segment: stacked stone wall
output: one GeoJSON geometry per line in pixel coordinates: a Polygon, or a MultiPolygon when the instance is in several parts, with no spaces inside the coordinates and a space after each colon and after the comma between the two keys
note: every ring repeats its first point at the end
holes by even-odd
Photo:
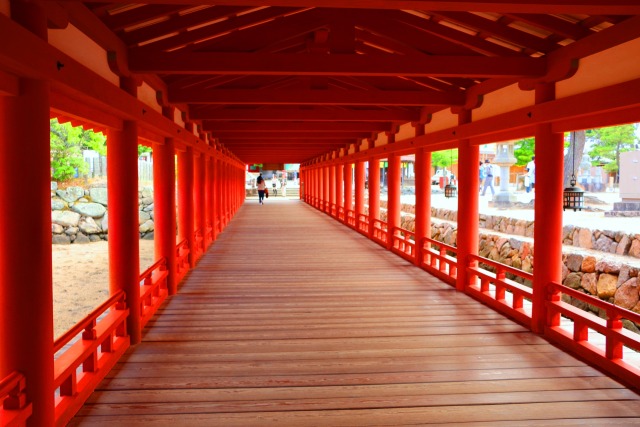
{"type": "MultiPolygon", "coordinates": [[[[86,188],[74,186],[63,189],[59,189],[56,183],[52,181],[51,190],[52,230],[52,242],[56,244],[87,243],[108,239],[108,201],[106,184],[99,184],[86,188]]],[[[138,189],[139,207],[139,227],[140,237],[146,239],[153,239],[154,224],[153,201],[153,187],[142,187],[138,189]]]]}
{"type": "MultiPolygon", "coordinates": [[[[640,235],[567,226],[564,230],[564,244],[576,249],[567,248],[563,251],[562,284],[629,310],[640,313],[640,235]]],[[[530,273],[533,272],[534,262],[533,244],[530,238],[533,237],[533,222],[497,216],[482,215],[480,226],[483,230],[479,237],[479,255],[530,273]],[[491,234],[490,229],[501,234],[491,234]],[[526,237],[521,240],[517,236],[526,237]]],[[[457,235],[457,212],[434,207],[432,211],[431,238],[456,247],[457,235]],[[439,218],[450,222],[439,222],[434,218],[439,218]]],[[[415,229],[415,207],[411,205],[402,205],[401,227],[410,231],[415,229]]],[[[604,317],[598,308],[563,295],[564,299],[575,306],[604,317]]],[[[637,325],[624,321],[626,327],[639,333],[637,325]]],[[[532,286],[519,277],[509,276],[515,281],[532,286]]]]}

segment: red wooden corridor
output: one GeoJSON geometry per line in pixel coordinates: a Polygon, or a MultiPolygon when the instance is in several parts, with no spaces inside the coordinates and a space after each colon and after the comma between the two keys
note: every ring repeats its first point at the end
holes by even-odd
{"type": "Polygon", "coordinates": [[[182,285],[179,294],[167,300],[145,329],[142,342],[128,351],[72,421],[71,425],[94,426],[111,425],[211,425],[238,426],[467,424],[496,425],[608,425],[640,423],[639,396],[593,368],[563,352],[536,335],[304,203],[296,200],[269,199],[263,207],[250,198],[182,285]]]}

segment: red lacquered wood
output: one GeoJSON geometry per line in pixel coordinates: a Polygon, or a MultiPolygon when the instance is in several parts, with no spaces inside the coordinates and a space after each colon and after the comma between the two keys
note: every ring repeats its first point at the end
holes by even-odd
{"type": "Polygon", "coordinates": [[[401,170],[400,155],[393,154],[388,157],[387,195],[388,193],[387,208],[387,221],[388,227],[387,248],[391,250],[391,243],[393,239],[393,231],[395,228],[400,226],[401,214],[400,196],[401,194],[401,170]]]}
{"type": "MultiPolygon", "coordinates": [[[[564,141],[562,133],[554,132],[550,124],[541,124],[536,127],[535,137],[536,141],[535,153],[536,157],[536,175],[535,188],[536,194],[545,196],[535,198],[534,220],[536,225],[534,229],[534,248],[535,258],[533,288],[533,312],[532,327],[534,332],[542,333],[545,328],[547,288],[549,282],[561,282],[562,276],[562,216],[563,174],[557,172],[563,169],[563,163],[564,141]]],[[[555,100],[555,84],[538,85],[536,89],[536,103],[541,104],[555,100]]]]}
{"type": "Polygon", "coordinates": [[[110,293],[113,294],[120,290],[125,291],[131,315],[127,321],[132,344],[140,342],[141,334],[139,305],[139,240],[138,187],[137,165],[138,151],[137,126],[135,122],[126,121],[122,131],[110,130],[107,135],[108,153],[108,174],[109,214],[109,265],[110,293]]]}
{"type": "Polygon", "coordinates": [[[164,144],[155,144],[153,149],[154,159],[154,239],[155,259],[166,259],[167,277],[168,294],[173,295],[177,292],[176,269],[176,231],[175,162],[175,144],[173,138],[167,138],[164,144]]]}
{"type": "MultiPolygon", "coordinates": [[[[466,270],[469,256],[478,254],[479,236],[479,227],[478,222],[479,212],[478,208],[479,198],[479,176],[478,172],[479,158],[479,147],[471,145],[469,140],[460,140],[459,144],[458,193],[458,222],[457,245],[458,272],[456,286],[459,291],[464,291],[468,281],[466,270]]],[[[471,122],[471,111],[463,110],[459,115],[458,120],[459,124],[463,125],[471,122]]]]}
{"type": "MultiPolygon", "coordinates": [[[[376,220],[380,219],[380,173],[379,160],[372,158],[368,161],[369,168],[368,185],[368,196],[369,222],[372,223],[376,220]]],[[[370,230],[370,238],[373,238],[373,226],[370,230]]]]}
{"type": "MultiPolygon", "coordinates": [[[[416,151],[415,156],[415,238],[415,242],[423,242],[424,238],[431,237],[431,185],[430,181],[431,175],[431,153],[422,148],[416,151]]],[[[417,266],[421,266],[423,262],[423,250],[416,251],[414,260],[417,266]]]]}
{"type": "Polygon", "coordinates": [[[194,244],[194,233],[195,229],[194,218],[194,169],[193,165],[194,161],[192,150],[189,148],[185,151],[178,153],[178,239],[181,241],[186,239],[190,252],[189,263],[191,269],[195,266],[197,257],[194,244]]]}

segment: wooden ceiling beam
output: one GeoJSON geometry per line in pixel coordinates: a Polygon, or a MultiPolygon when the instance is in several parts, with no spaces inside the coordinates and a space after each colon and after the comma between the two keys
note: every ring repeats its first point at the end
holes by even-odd
{"type": "Polygon", "coordinates": [[[283,130],[279,132],[274,131],[262,133],[254,132],[245,132],[238,129],[233,131],[210,131],[213,137],[218,138],[224,141],[235,140],[280,140],[297,140],[301,139],[314,140],[339,139],[350,139],[365,138],[369,137],[372,133],[363,131],[345,132],[327,132],[305,131],[293,131],[283,130]]]}
{"type": "Polygon", "coordinates": [[[463,105],[465,101],[465,95],[458,93],[451,94],[433,91],[363,91],[341,90],[212,90],[208,91],[196,90],[184,90],[176,92],[169,92],[169,102],[173,103],[255,105],[321,105],[334,106],[338,105],[351,106],[379,106],[383,105],[392,106],[450,106],[463,105]]]}
{"type": "MultiPolygon", "coordinates": [[[[253,6],[283,6],[331,8],[384,9],[459,11],[479,10],[487,12],[516,12],[546,14],[561,14],[565,13],[574,14],[631,15],[640,14],[640,4],[635,0],[567,0],[552,3],[544,0],[432,0],[352,0],[348,1],[340,0],[242,0],[242,5],[253,6]]],[[[201,0],[196,4],[237,5],[237,0],[201,0]]],[[[145,4],[175,4],[178,0],[145,0],[145,4]]],[[[69,0],[78,2],[95,3],[103,3],[105,0],[69,0]]],[[[131,0],[117,0],[110,3],[128,4],[131,0]]],[[[194,0],[186,0],[184,4],[195,4],[194,0]]]]}
{"type": "Polygon", "coordinates": [[[259,108],[261,109],[238,108],[229,109],[220,108],[218,109],[191,109],[189,115],[192,120],[229,121],[265,121],[269,122],[296,121],[354,121],[359,122],[363,121],[374,122],[386,121],[402,123],[420,121],[420,110],[393,109],[387,110],[355,110],[303,109],[259,108]]]}
{"type": "Polygon", "coordinates": [[[129,66],[131,70],[140,73],[179,74],[221,74],[270,75],[387,76],[502,78],[511,78],[534,77],[544,75],[546,68],[545,58],[514,57],[450,56],[362,55],[337,54],[325,55],[277,54],[261,53],[164,52],[148,51],[140,52],[136,51],[129,54],[129,66]]]}
{"type": "Polygon", "coordinates": [[[158,38],[164,35],[187,31],[188,28],[227,18],[243,11],[251,9],[251,7],[227,6],[215,6],[197,12],[184,15],[171,16],[168,20],[122,34],[121,37],[126,44],[131,46],[158,38]]]}
{"type": "Polygon", "coordinates": [[[305,131],[324,132],[382,132],[390,130],[390,124],[386,123],[366,122],[341,122],[327,121],[305,122],[227,122],[203,121],[203,129],[207,131],[216,132],[238,131],[245,132],[254,132],[260,135],[276,132],[288,131],[293,132],[305,131]]]}
{"type": "Polygon", "coordinates": [[[547,53],[556,49],[561,46],[553,42],[519,30],[500,23],[471,13],[457,12],[437,12],[436,15],[446,20],[466,27],[475,29],[481,32],[486,33],[498,39],[539,52],[547,53]]]}

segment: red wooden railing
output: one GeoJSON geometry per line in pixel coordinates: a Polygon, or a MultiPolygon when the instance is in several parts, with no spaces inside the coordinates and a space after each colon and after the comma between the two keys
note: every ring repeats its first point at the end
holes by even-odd
{"type": "Polygon", "coordinates": [[[356,229],[356,224],[355,211],[353,210],[346,210],[346,215],[347,213],[346,220],[346,224],[352,228],[356,229]]]}
{"type": "Polygon", "coordinates": [[[391,250],[398,255],[411,262],[415,262],[416,253],[415,242],[415,233],[399,227],[394,227],[393,232],[391,250]]]}
{"type": "Polygon", "coordinates": [[[202,229],[198,229],[194,231],[194,243],[193,254],[197,261],[203,255],[205,251],[205,247],[204,236],[202,229]]]}
{"type": "Polygon", "coordinates": [[[569,349],[593,364],[615,375],[632,386],[638,388],[640,384],[640,370],[636,364],[632,364],[625,361],[625,348],[636,352],[640,351],[640,335],[623,328],[623,318],[640,325],[640,314],[623,308],[557,283],[550,283],[548,297],[546,304],[548,322],[545,331],[545,336],[565,348],[569,349]],[[561,294],[565,294],[596,308],[606,315],[604,319],[576,307],[561,300],[561,294]],[[604,344],[600,344],[590,341],[590,331],[601,334],[604,338],[604,344]],[[572,320],[572,326],[561,325],[561,315],[572,320]]]}
{"type": "Polygon", "coordinates": [[[190,266],[189,261],[189,246],[186,238],[177,244],[176,249],[176,279],[177,283],[180,283],[189,270],[190,266]]]}
{"type": "Polygon", "coordinates": [[[140,308],[141,328],[143,328],[149,320],[155,313],[160,305],[166,298],[168,294],[167,281],[168,273],[165,258],[162,258],[142,273],[140,277],[140,308]]]}
{"type": "Polygon", "coordinates": [[[374,219],[372,224],[369,224],[369,219],[367,216],[367,233],[369,230],[369,226],[373,227],[372,228],[372,232],[371,237],[373,241],[380,244],[385,247],[387,243],[387,223],[378,219],[374,219]]]}
{"type": "Polygon", "coordinates": [[[206,227],[205,230],[205,245],[207,246],[211,244],[214,240],[215,236],[214,235],[214,229],[210,222],[206,227]]]}
{"type": "Polygon", "coordinates": [[[32,415],[32,403],[27,403],[25,391],[27,386],[26,379],[21,373],[13,372],[0,381],[0,426],[14,427],[25,426],[27,419],[32,415]]]}
{"type": "Polygon", "coordinates": [[[363,234],[368,235],[369,231],[369,218],[367,215],[363,214],[359,214],[357,217],[356,230],[363,234]]]}
{"type": "MultiPolygon", "coordinates": [[[[623,328],[622,318],[640,325],[640,314],[625,309],[556,283],[551,283],[546,304],[547,314],[547,324],[544,335],[568,351],[573,352],[636,388],[640,387],[640,362],[632,364],[624,359],[626,350],[640,359],[640,335],[623,328]],[[606,320],[560,300],[561,292],[607,313],[606,320]],[[589,342],[589,331],[604,337],[604,344],[589,342]],[[572,327],[560,323],[561,315],[572,320],[572,327]]],[[[532,288],[516,281],[517,276],[524,282],[533,283],[532,274],[480,256],[470,255],[467,268],[469,282],[466,287],[467,292],[480,301],[531,329],[532,325],[532,288]]],[[[449,284],[456,285],[458,267],[457,248],[430,238],[424,238],[416,248],[415,233],[395,226],[390,250],[413,263],[420,250],[422,256],[421,267],[449,284]]],[[[373,227],[371,238],[378,243],[384,244],[387,238],[386,223],[377,219],[370,223],[368,216],[340,207],[337,211],[337,219],[359,232],[368,236],[369,227],[373,227]]]]}
{"type": "Polygon", "coordinates": [[[532,274],[480,256],[470,255],[467,269],[469,280],[467,292],[489,306],[526,326],[531,329],[531,302],[533,293],[531,288],[506,277],[508,273],[531,283],[534,279],[532,274]],[[493,268],[495,272],[479,267],[481,263],[493,268]]]}
{"type": "Polygon", "coordinates": [[[457,248],[430,238],[425,238],[419,248],[422,252],[422,262],[421,267],[433,275],[450,284],[455,285],[457,278],[457,259],[455,255],[457,254],[457,248]]]}
{"type": "Polygon", "coordinates": [[[54,387],[56,391],[55,404],[55,426],[65,426],[83,404],[99,383],[103,379],[129,346],[130,341],[126,329],[126,321],[129,311],[126,307],[124,291],[118,291],[106,301],[54,342],[54,353],[63,352],[54,360],[54,387]]]}

